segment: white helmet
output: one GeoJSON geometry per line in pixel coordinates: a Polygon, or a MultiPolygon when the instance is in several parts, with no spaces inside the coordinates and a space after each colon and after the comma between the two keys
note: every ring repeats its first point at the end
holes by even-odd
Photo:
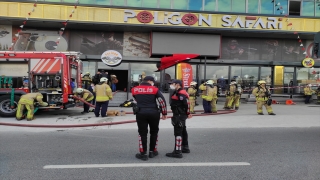
{"type": "Polygon", "coordinates": [[[100,82],[104,82],[108,81],[108,78],[104,77],[103,76],[100,80],[100,82]]]}
{"type": "Polygon", "coordinates": [[[307,85],[310,87],[312,87],[312,85],[310,84],[307,85]]]}
{"type": "Polygon", "coordinates": [[[80,94],[83,93],[84,89],[80,88],[78,88],[77,87],[76,92],[80,94]]]}
{"type": "Polygon", "coordinates": [[[190,86],[194,86],[197,85],[197,82],[193,81],[190,83],[190,86]]]}
{"type": "Polygon", "coordinates": [[[213,85],[214,83],[214,81],[212,80],[208,80],[206,83],[206,84],[213,85]]]}
{"type": "Polygon", "coordinates": [[[237,84],[235,83],[237,82],[233,81],[229,84],[232,85],[237,84]]]}

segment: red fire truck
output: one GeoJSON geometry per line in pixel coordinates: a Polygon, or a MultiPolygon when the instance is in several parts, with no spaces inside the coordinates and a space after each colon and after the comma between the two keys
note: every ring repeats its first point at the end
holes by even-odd
{"type": "Polygon", "coordinates": [[[43,100],[50,105],[47,107],[39,107],[39,109],[65,109],[76,106],[73,97],[72,83],[75,87],[81,87],[81,79],[82,63],[80,59],[80,53],[76,52],[24,52],[0,51],[0,116],[7,117],[11,117],[15,116],[17,104],[21,95],[31,92],[33,88],[37,88],[43,95],[43,100]]]}

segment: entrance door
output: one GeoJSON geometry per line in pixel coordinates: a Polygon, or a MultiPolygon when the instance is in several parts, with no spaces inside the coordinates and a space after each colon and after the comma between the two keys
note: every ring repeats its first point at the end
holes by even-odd
{"type": "Polygon", "coordinates": [[[118,91],[120,91],[127,92],[128,88],[128,70],[109,70],[97,69],[102,73],[103,73],[102,71],[108,72],[108,78],[110,83],[111,81],[111,75],[116,75],[118,81],[113,88],[111,87],[113,91],[113,92],[118,91]]]}
{"type": "Polygon", "coordinates": [[[292,72],[285,72],[284,75],[283,83],[284,87],[283,92],[285,94],[293,94],[293,92],[294,92],[292,88],[289,87],[293,87],[293,85],[294,73],[292,72]]]}

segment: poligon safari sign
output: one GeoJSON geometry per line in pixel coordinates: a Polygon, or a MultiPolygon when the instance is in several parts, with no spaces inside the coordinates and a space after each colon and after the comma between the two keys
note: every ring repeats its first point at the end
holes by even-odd
{"type": "Polygon", "coordinates": [[[278,18],[278,19],[274,17],[267,17],[267,21],[264,21],[260,16],[259,18],[255,16],[246,16],[244,22],[241,18],[241,16],[237,16],[237,18],[236,19],[232,21],[232,16],[230,15],[225,15],[222,17],[222,21],[225,22],[221,25],[224,27],[233,27],[239,25],[240,28],[256,28],[260,26],[263,29],[282,29],[282,18],[278,18]]]}

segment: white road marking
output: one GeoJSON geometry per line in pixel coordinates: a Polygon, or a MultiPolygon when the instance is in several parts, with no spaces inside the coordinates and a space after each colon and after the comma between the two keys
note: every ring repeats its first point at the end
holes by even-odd
{"type": "Polygon", "coordinates": [[[191,167],[210,166],[248,166],[251,164],[247,162],[216,162],[198,163],[194,163],[190,162],[192,163],[142,163],[122,164],[85,164],[65,165],[47,165],[42,168],[45,169],[70,169],[89,168],[106,168],[125,167],[191,167]]]}

